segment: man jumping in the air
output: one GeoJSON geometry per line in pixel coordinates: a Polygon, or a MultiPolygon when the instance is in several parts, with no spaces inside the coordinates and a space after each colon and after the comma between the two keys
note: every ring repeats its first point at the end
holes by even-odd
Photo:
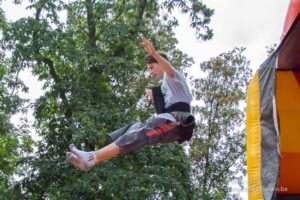
{"type": "Polygon", "coordinates": [[[167,143],[177,141],[180,143],[190,139],[192,135],[195,122],[194,123],[194,118],[190,113],[191,109],[190,106],[192,98],[184,76],[172,67],[165,53],[157,52],[150,41],[143,37],[142,38],[142,43],[145,50],[148,55],[145,60],[151,75],[157,79],[162,80],[161,86],[154,88],[151,90],[146,89],[146,96],[153,101],[155,106],[157,115],[152,116],[144,122],[136,122],[128,125],[109,134],[112,143],[98,150],[89,152],[78,150],[73,144],[69,145],[70,152],[67,152],[67,160],[73,165],[84,171],[88,171],[94,165],[117,156],[117,155],[129,152],[137,149],[148,144],[167,143]]]}

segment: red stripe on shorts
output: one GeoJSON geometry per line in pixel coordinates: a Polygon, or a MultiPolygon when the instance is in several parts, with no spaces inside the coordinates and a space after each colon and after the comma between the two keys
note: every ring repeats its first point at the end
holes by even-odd
{"type": "Polygon", "coordinates": [[[161,133],[165,133],[171,130],[178,125],[175,123],[171,123],[173,122],[165,124],[158,129],[154,129],[147,132],[146,131],[146,136],[149,137],[155,136],[156,135],[160,135],[161,133]]]}

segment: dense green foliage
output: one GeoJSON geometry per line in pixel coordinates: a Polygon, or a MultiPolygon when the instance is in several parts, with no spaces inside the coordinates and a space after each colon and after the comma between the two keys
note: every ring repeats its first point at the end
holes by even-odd
{"type": "MultiPolygon", "coordinates": [[[[26,91],[27,89],[19,79],[18,75],[21,69],[13,69],[11,60],[6,58],[5,44],[1,42],[0,57],[0,199],[9,199],[14,196],[13,179],[13,175],[22,175],[22,172],[18,171],[17,165],[21,158],[21,156],[31,152],[32,148],[32,142],[26,124],[26,119],[24,119],[25,125],[16,128],[10,121],[11,116],[19,112],[26,112],[26,108],[22,106],[27,102],[25,99],[21,99],[18,95],[19,90],[26,91]]],[[[0,8],[0,40],[2,41],[3,34],[6,30],[8,26],[4,17],[4,13],[0,8]]]]}
{"type": "MultiPolygon", "coordinates": [[[[20,81],[17,74],[26,67],[42,82],[45,93],[34,104],[35,130],[41,139],[34,147],[34,154],[20,153],[20,158],[14,167],[15,171],[23,171],[19,175],[20,181],[12,182],[11,188],[15,191],[5,198],[12,199],[157,199],[194,199],[194,192],[191,177],[191,163],[180,144],[159,145],[121,156],[96,167],[88,173],[83,173],[66,163],[65,154],[69,143],[74,143],[86,150],[93,150],[108,144],[107,133],[135,120],[145,120],[154,109],[143,100],[144,88],[153,84],[145,74],[144,53],[137,33],[142,33],[154,43],[157,48],[168,51],[173,57],[174,66],[183,70],[191,65],[192,60],[175,48],[177,42],[172,29],[178,24],[172,13],[177,8],[190,15],[191,25],[195,30],[198,38],[205,40],[211,38],[213,32],[207,27],[212,11],[198,1],[173,1],[167,0],[160,2],[147,0],[133,1],[89,0],[66,3],[58,0],[32,0],[28,9],[34,11],[32,15],[7,24],[2,30],[3,51],[10,52],[9,60],[6,64],[10,70],[8,75],[15,76],[20,81]]],[[[4,156],[12,161],[14,154],[4,156]]],[[[1,146],[1,152],[8,149],[1,146]]],[[[9,100],[14,98],[7,96],[9,100]]]]}

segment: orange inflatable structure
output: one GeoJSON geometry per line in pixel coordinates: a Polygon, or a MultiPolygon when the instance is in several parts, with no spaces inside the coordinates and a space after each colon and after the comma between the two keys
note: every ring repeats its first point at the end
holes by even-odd
{"type": "Polygon", "coordinates": [[[285,21],[281,42],[278,47],[266,61],[259,68],[248,86],[247,103],[247,158],[248,180],[248,194],[249,200],[300,200],[300,0],[291,0],[285,21]]]}

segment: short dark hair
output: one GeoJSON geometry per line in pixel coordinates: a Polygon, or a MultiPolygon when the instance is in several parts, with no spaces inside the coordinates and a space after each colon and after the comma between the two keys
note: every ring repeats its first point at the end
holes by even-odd
{"type": "MultiPolygon", "coordinates": [[[[149,55],[145,57],[144,60],[146,64],[157,63],[156,59],[152,56],[150,55],[149,55]]],[[[166,59],[168,62],[169,60],[167,54],[167,53],[160,51],[158,51],[159,55],[166,59]]]]}

